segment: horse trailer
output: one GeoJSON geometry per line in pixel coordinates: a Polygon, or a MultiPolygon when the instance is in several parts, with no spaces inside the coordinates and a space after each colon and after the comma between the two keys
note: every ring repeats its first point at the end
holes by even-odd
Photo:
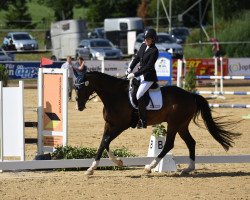
{"type": "Polygon", "coordinates": [[[133,48],[136,36],[138,34],[144,31],[144,25],[142,19],[138,17],[132,17],[128,18],[108,18],[104,20],[104,26],[105,38],[111,41],[115,45],[119,48],[121,49],[124,54],[133,54],[133,48]]]}
{"type": "Polygon", "coordinates": [[[87,34],[86,21],[82,20],[65,20],[61,21],[55,22],[51,24],[51,31],[50,29],[51,34],[52,50],[52,55],[51,59],[56,60],[62,60],[66,59],[67,56],[72,56],[74,59],[76,49],[80,43],[81,39],[87,38],[87,34]]]}

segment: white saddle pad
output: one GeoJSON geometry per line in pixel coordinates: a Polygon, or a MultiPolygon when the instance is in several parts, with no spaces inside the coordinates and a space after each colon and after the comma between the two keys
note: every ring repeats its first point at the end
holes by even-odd
{"type": "MultiPolygon", "coordinates": [[[[147,105],[146,110],[158,110],[162,108],[163,101],[162,100],[162,94],[160,88],[156,88],[158,89],[150,89],[149,91],[149,95],[151,99],[149,102],[148,107],[147,105]]],[[[132,105],[135,109],[139,109],[138,108],[134,103],[132,99],[131,93],[129,89],[129,98],[132,105]]]]}

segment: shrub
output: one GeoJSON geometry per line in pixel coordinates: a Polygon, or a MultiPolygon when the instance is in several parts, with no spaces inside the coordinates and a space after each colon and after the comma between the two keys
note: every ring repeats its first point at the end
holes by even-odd
{"type": "MultiPolygon", "coordinates": [[[[51,156],[53,160],[62,159],[84,159],[93,158],[95,157],[97,153],[97,149],[94,148],[78,147],[67,146],[63,147],[64,146],[58,146],[51,156]]],[[[135,157],[136,155],[130,152],[125,148],[121,148],[119,149],[115,149],[113,152],[114,155],[118,157],[135,157]]],[[[100,167],[100,169],[106,169],[104,170],[111,169],[115,170],[120,169],[127,169],[124,167],[118,167],[114,166],[116,167],[100,167]]],[[[105,150],[101,158],[108,158],[108,155],[106,151],[105,150]]],[[[65,170],[80,170],[80,168],[70,168],[68,169],[62,169],[65,170]]]]}
{"type": "Polygon", "coordinates": [[[196,92],[196,72],[194,67],[190,67],[188,72],[186,76],[185,75],[185,80],[184,89],[190,92],[196,92]]]}
{"type": "Polygon", "coordinates": [[[4,82],[3,83],[3,85],[5,88],[8,84],[8,71],[7,67],[6,69],[4,65],[0,64],[0,81],[4,82]]]}

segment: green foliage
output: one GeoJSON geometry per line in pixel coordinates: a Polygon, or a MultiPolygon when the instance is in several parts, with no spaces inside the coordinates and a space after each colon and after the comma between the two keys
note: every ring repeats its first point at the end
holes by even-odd
{"type": "MultiPolygon", "coordinates": [[[[217,38],[220,43],[221,41],[221,50],[222,56],[231,57],[250,57],[250,44],[244,42],[249,40],[250,36],[250,25],[249,21],[250,15],[250,11],[247,11],[238,16],[235,17],[230,21],[225,22],[224,20],[219,20],[217,26],[217,38]],[[229,43],[233,41],[239,41],[244,43],[229,43]]],[[[184,53],[186,58],[197,58],[201,57],[206,58],[212,57],[212,44],[207,43],[205,35],[203,35],[203,40],[206,44],[202,44],[202,51],[199,44],[193,45],[184,45],[184,53]]],[[[187,44],[194,43],[198,43],[200,39],[200,29],[195,29],[191,31],[191,35],[188,37],[187,44]]],[[[212,31],[212,27],[208,27],[207,31],[209,35],[213,35],[212,31]]]]}
{"type": "Polygon", "coordinates": [[[44,5],[53,9],[54,11],[54,16],[56,21],[64,20],[69,19],[73,19],[74,14],[73,11],[74,7],[77,5],[78,1],[76,0],[70,0],[72,1],[66,0],[52,0],[54,1],[48,0],[37,0],[38,3],[44,5]]]}
{"type": "MultiPolygon", "coordinates": [[[[185,11],[192,5],[198,1],[196,0],[184,0],[186,1],[180,0],[172,0],[172,26],[181,26],[194,27],[198,27],[199,25],[199,6],[197,5],[195,6],[182,16],[182,21],[178,21],[178,17],[177,16],[185,11]]],[[[149,15],[152,19],[156,17],[157,3],[158,0],[152,0],[150,1],[149,2],[148,11],[149,15]]],[[[160,3],[159,10],[159,14],[162,19],[161,19],[159,23],[167,28],[167,27],[169,23],[168,21],[164,10],[161,1],[158,2],[160,3]]],[[[203,23],[206,24],[208,17],[208,12],[204,13],[203,23]]],[[[202,12],[203,11],[204,11],[206,7],[206,2],[208,1],[201,1],[202,12]]],[[[169,2],[171,1],[163,1],[167,10],[168,12],[169,10],[169,2]]]]}
{"type": "MultiPolygon", "coordinates": [[[[222,30],[218,33],[218,37],[219,41],[249,41],[250,35],[250,25],[249,21],[250,17],[250,12],[248,11],[249,12],[245,12],[238,18],[236,18],[230,22],[228,22],[222,30]]],[[[221,46],[227,57],[249,57],[250,55],[250,44],[248,43],[240,43],[236,44],[222,44],[221,46]]]]}
{"type": "Polygon", "coordinates": [[[250,9],[250,5],[249,0],[222,0],[224,1],[218,0],[216,0],[214,1],[215,5],[215,9],[216,17],[219,18],[226,20],[229,20],[233,18],[243,11],[244,10],[250,9]]]}
{"type": "Polygon", "coordinates": [[[87,15],[86,17],[88,22],[91,27],[103,26],[103,23],[105,18],[126,17],[133,17],[137,16],[137,8],[139,4],[140,0],[125,0],[121,1],[107,0],[106,1],[100,0],[96,0],[93,4],[92,0],[88,0],[88,8],[87,15]]]}
{"type": "MultiPolygon", "coordinates": [[[[97,149],[93,148],[80,147],[64,146],[66,147],[58,146],[54,152],[52,154],[52,159],[56,160],[57,159],[84,159],[93,158],[95,157],[97,153],[97,149]]],[[[119,149],[115,149],[113,152],[114,155],[118,157],[135,157],[136,155],[130,152],[125,148],[121,148],[119,149]]],[[[124,167],[103,167],[100,169],[124,169],[124,167]]],[[[101,158],[108,158],[108,155],[106,151],[105,150],[101,158]]],[[[69,170],[80,170],[78,169],[66,169],[69,170]]]]}
{"type": "Polygon", "coordinates": [[[164,125],[162,124],[158,124],[153,126],[154,128],[152,132],[152,135],[156,137],[165,136],[166,136],[167,132],[164,125]]]}
{"type": "Polygon", "coordinates": [[[4,82],[3,83],[3,85],[5,88],[8,84],[8,71],[6,67],[5,69],[5,66],[1,64],[0,65],[0,81],[4,82]]]}
{"type": "Polygon", "coordinates": [[[30,13],[28,12],[27,1],[25,0],[15,0],[9,7],[7,12],[5,16],[6,20],[6,26],[9,28],[34,28],[35,26],[36,25],[32,24],[32,19],[30,13]]]}
{"type": "Polygon", "coordinates": [[[184,89],[190,92],[196,92],[196,74],[195,69],[192,65],[192,67],[190,67],[188,72],[186,76],[185,75],[185,80],[184,89]]]}

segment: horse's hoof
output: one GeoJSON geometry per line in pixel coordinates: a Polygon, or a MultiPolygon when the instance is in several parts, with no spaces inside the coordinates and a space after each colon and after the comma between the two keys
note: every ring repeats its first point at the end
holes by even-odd
{"type": "Polygon", "coordinates": [[[94,170],[90,170],[88,169],[85,173],[85,175],[93,175],[94,174],[94,170]]]}
{"type": "Polygon", "coordinates": [[[121,159],[117,159],[117,162],[116,163],[118,167],[122,167],[123,165],[123,161],[121,159]]]}
{"type": "Polygon", "coordinates": [[[195,169],[187,168],[185,169],[183,169],[180,174],[181,175],[186,175],[193,171],[195,169]]]}
{"type": "Polygon", "coordinates": [[[145,173],[149,174],[153,171],[151,171],[151,167],[148,165],[146,165],[144,169],[145,173]]]}

